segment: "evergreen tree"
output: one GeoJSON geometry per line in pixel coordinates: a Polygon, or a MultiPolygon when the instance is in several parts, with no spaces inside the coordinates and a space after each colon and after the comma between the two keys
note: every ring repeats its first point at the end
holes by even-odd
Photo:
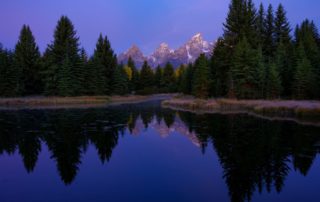
{"type": "Polygon", "coordinates": [[[282,94],[284,97],[288,97],[291,95],[293,75],[293,70],[291,60],[292,59],[290,53],[289,55],[288,49],[281,41],[278,45],[277,50],[276,48],[275,61],[276,65],[278,68],[280,76],[280,81],[281,79],[283,89],[282,90],[282,94]]]}
{"type": "Polygon", "coordinates": [[[35,41],[34,37],[28,25],[23,25],[22,30],[21,30],[18,43],[16,44],[14,56],[14,65],[17,72],[17,91],[19,95],[28,95],[37,94],[41,93],[41,86],[42,86],[40,74],[40,53],[35,41]]]}
{"type": "Polygon", "coordinates": [[[176,92],[182,92],[183,81],[183,77],[184,73],[186,70],[186,69],[185,65],[179,65],[181,66],[177,69],[175,73],[176,77],[176,92]]]}
{"type": "Polygon", "coordinates": [[[244,3],[245,8],[244,15],[245,19],[245,23],[243,24],[244,28],[244,34],[243,36],[247,37],[247,39],[249,43],[251,46],[256,48],[259,42],[259,38],[257,34],[257,26],[256,28],[257,22],[257,12],[254,4],[252,0],[245,0],[244,3]]]}
{"type": "Polygon", "coordinates": [[[59,79],[58,82],[58,87],[57,85],[58,91],[60,96],[70,96],[75,95],[73,90],[73,84],[72,71],[73,67],[69,57],[67,56],[66,56],[58,72],[58,75],[57,75],[59,79]]]}
{"type": "Polygon", "coordinates": [[[264,55],[268,58],[270,59],[274,54],[275,47],[274,42],[274,17],[273,8],[271,4],[268,7],[267,13],[264,24],[264,40],[263,47],[264,55]]]}
{"type": "Polygon", "coordinates": [[[130,90],[133,91],[138,91],[139,89],[139,72],[136,67],[134,62],[131,57],[129,57],[127,66],[130,67],[132,71],[132,77],[130,83],[130,90]]]}
{"type": "MultiPolygon", "coordinates": [[[[311,69],[313,75],[315,75],[316,80],[313,86],[313,89],[319,89],[320,87],[320,50],[317,45],[318,35],[318,31],[313,22],[308,20],[306,20],[300,25],[302,26],[297,26],[296,33],[295,32],[296,38],[296,46],[298,50],[300,45],[304,46],[305,54],[307,58],[311,64],[312,68],[311,69]]],[[[313,97],[315,98],[319,98],[320,96],[320,91],[312,90],[314,93],[313,97]]],[[[295,57],[299,59],[299,55],[295,57]]],[[[299,49],[297,52],[300,53],[299,49]]]]}
{"type": "Polygon", "coordinates": [[[280,81],[279,71],[277,66],[275,63],[269,62],[266,69],[266,98],[270,99],[274,99],[279,98],[282,90],[281,79],[280,81]]]}
{"type": "Polygon", "coordinates": [[[212,95],[215,96],[222,97],[227,95],[230,82],[230,72],[231,62],[230,57],[231,59],[232,55],[228,46],[225,42],[223,38],[219,38],[215,46],[211,59],[211,76],[213,80],[211,88],[212,90],[212,95]]]}
{"type": "Polygon", "coordinates": [[[194,71],[193,65],[190,63],[186,68],[181,77],[181,81],[182,79],[180,89],[181,89],[180,91],[185,94],[191,94],[192,92],[193,75],[194,71]]]}
{"type": "Polygon", "coordinates": [[[201,54],[195,63],[195,67],[193,83],[193,95],[197,97],[198,98],[208,98],[211,84],[210,81],[210,71],[207,59],[205,55],[203,54],[201,54]]]}
{"type": "Polygon", "coordinates": [[[47,50],[45,54],[48,61],[45,71],[46,81],[46,93],[52,95],[61,95],[70,96],[79,94],[81,90],[81,68],[79,64],[79,39],[76,35],[76,32],[72,23],[66,16],[62,16],[58,22],[57,26],[54,33],[54,39],[53,44],[49,45],[47,50]],[[67,94],[64,89],[61,93],[59,88],[63,86],[69,86],[67,94]],[[71,65],[67,68],[66,65],[71,65]],[[66,85],[62,83],[67,82],[66,85]]]}
{"type": "Polygon", "coordinates": [[[304,47],[302,42],[300,42],[298,49],[297,66],[296,64],[294,79],[294,88],[293,93],[294,91],[294,97],[298,99],[303,99],[310,98],[314,97],[314,96],[318,90],[314,85],[317,81],[316,80],[316,76],[313,72],[312,70],[312,66],[310,60],[307,58],[304,47]]]}
{"type": "Polygon", "coordinates": [[[147,62],[148,61],[144,61],[144,63],[141,70],[140,75],[140,83],[139,85],[140,89],[139,93],[142,94],[152,94],[154,91],[154,76],[153,72],[151,68],[147,62]]]}
{"type": "Polygon", "coordinates": [[[257,88],[258,90],[256,78],[257,74],[256,67],[256,52],[251,48],[249,43],[247,41],[245,37],[244,39],[240,41],[236,48],[233,59],[233,65],[231,71],[234,89],[229,89],[234,92],[237,98],[255,98],[257,94],[257,88]]]}
{"type": "Polygon", "coordinates": [[[156,68],[155,74],[154,76],[155,86],[158,90],[159,93],[163,91],[162,80],[163,78],[162,77],[163,75],[162,70],[159,64],[156,68]]]}
{"type": "Polygon", "coordinates": [[[257,76],[256,78],[258,90],[257,95],[258,98],[263,98],[265,97],[266,83],[266,69],[265,60],[263,54],[262,48],[260,46],[258,49],[256,61],[257,72],[257,76]]]}
{"type": "Polygon", "coordinates": [[[92,62],[95,66],[96,78],[98,80],[96,84],[96,94],[110,94],[112,89],[112,83],[113,83],[112,79],[114,72],[114,71],[117,66],[117,60],[116,56],[111,48],[110,41],[106,38],[108,37],[103,37],[101,33],[98,39],[92,60],[92,62]]]}
{"type": "Polygon", "coordinates": [[[17,95],[17,84],[18,76],[13,65],[13,54],[9,51],[5,49],[4,50],[1,44],[0,45],[0,96],[7,97],[12,97],[17,95]]]}
{"type": "Polygon", "coordinates": [[[240,39],[244,34],[243,25],[245,24],[245,20],[246,16],[244,15],[245,13],[245,9],[244,0],[232,0],[229,6],[229,10],[227,18],[225,23],[223,24],[224,28],[224,38],[229,46],[233,46],[238,43],[240,39]]]}
{"type": "Polygon", "coordinates": [[[264,44],[265,36],[264,36],[266,31],[265,30],[265,14],[266,16],[263,4],[261,3],[259,7],[259,9],[256,20],[257,34],[258,39],[257,37],[257,39],[259,44],[262,45],[264,44]]]}
{"type": "Polygon", "coordinates": [[[89,84],[91,81],[91,74],[90,69],[88,64],[89,60],[88,56],[84,48],[83,47],[80,51],[80,66],[82,74],[80,82],[81,84],[81,89],[80,94],[83,95],[90,95],[91,93],[90,87],[89,84]]]}
{"type": "Polygon", "coordinates": [[[115,69],[113,79],[114,77],[113,84],[113,88],[114,94],[120,95],[124,95],[128,93],[129,91],[129,79],[127,74],[124,69],[123,65],[120,65],[115,69]]]}
{"type": "Polygon", "coordinates": [[[275,23],[274,21],[275,31],[274,29],[275,36],[275,40],[276,44],[279,44],[281,41],[285,46],[291,43],[291,38],[290,34],[291,30],[290,25],[286,16],[286,12],[283,7],[280,3],[276,12],[275,23]]]}
{"type": "Polygon", "coordinates": [[[161,81],[161,85],[163,88],[165,93],[171,93],[175,91],[176,85],[176,81],[175,77],[174,70],[173,66],[168,62],[163,70],[163,73],[161,81]]]}

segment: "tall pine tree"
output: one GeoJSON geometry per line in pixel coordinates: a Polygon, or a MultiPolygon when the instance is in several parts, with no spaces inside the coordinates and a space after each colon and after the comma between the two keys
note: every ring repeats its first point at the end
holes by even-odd
{"type": "Polygon", "coordinates": [[[54,39],[53,44],[49,45],[46,51],[45,56],[48,60],[47,65],[45,69],[46,83],[46,89],[45,87],[46,94],[53,95],[58,95],[71,96],[78,95],[81,91],[81,79],[82,74],[81,70],[79,52],[79,39],[76,34],[76,32],[72,23],[68,17],[62,16],[58,22],[57,26],[54,33],[54,39]],[[69,88],[66,92],[65,86],[69,86],[70,90],[69,88]]]}
{"type": "Polygon", "coordinates": [[[147,61],[144,61],[144,63],[141,70],[140,75],[140,83],[139,85],[140,89],[138,93],[141,94],[150,94],[154,93],[154,74],[152,70],[147,61]]]}
{"type": "Polygon", "coordinates": [[[211,84],[210,77],[210,70],[206,56],[203,54],[201,54],[195,63],[194,77],[193,82],[193,95],[197,97],[198,98],[207,98],[209,97],[211,84]]]}
{"type": "Polygon", "coordinates": [[[172,67],[171,63],[167,63],[164,68],[163,71],[163,73],[161,81],[161,86],[162,86],[165,93],[171,93],[175,91],[176,87],[176,82],[174,70],[173,65],[172,67]]]}
{"type": "Polygon", "coordinates": [[[40,53],[37,45],[36,44],[35,39],[31,31],[29,26],[23,25],[20,33],[19,40],[15,47],[14,58],[14,64],[17,75],[18,75],[17,79],[17,91],[19,95],[29,95],[40,94],[42,90],[42,85],[40,73],[40,53]]]}

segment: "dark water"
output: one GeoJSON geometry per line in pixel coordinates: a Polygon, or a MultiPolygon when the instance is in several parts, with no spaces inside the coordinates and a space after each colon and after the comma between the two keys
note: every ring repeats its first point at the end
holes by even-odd
{"type": "Polygon", "coordinates": [[[154,102],[101,109],[0,111],[0,201],[127,201],[131,202],[158,201],[193,201],[197,202],[208,201],[291,201],[320,202],[320,161],[318,156],[320,149],[320,128],[299,125],[291,122],[273,122],[244,115],[198,115],[190,113],[161,109],[159,102],[154,102]]]}

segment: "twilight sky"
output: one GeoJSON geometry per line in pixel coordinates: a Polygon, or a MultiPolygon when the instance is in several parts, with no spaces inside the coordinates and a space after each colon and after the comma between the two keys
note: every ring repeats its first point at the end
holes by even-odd
{"type": "MultiPolygon", "coordinates": [[[[23,24],[28,24],[31,28],[41,51],[45,49],[47,44],[53,40],[53,31],[60,16],[67,15],[73,22],[80,38],[81,45],[91,54],[93,51],[99,33],[107,34],[115,51],[119,53],[126,50],[133,44],[138,45],[145,54],[149,54],[162,42],[168,42],[171,48],[176,48],[181,45],[196,33],[201,32],[206,40],[214,41],[222,32],[222,24],[227,14],[228,8],[229,0],[52,0],[48,1],[40,0],[1,0],[0,7],[0,41],[6,48],[14,48],[18,38],[19,32],[23,24]]],[[[320,28],[320,0],[255,0],[257,6],[261,1],[266,5],[272,3],[275,7],[281,2],[286,8],[292,27],[306,18],[313,19],[320,28]]]]}

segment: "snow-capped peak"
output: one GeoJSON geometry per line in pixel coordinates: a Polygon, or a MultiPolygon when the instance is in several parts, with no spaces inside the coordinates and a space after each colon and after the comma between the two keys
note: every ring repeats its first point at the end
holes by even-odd
{"type": "Polygon", "coordinates": [[[151,66],[155,67],[158,65],[164,66],[168,61],[176,67],[182,64],[187,64],[194,61],[201,53],[205,53],[208,57],[211,54],[214,47],[214,43],[205,41],[201,33],[198,33],[193,36],[183,45],[176,49],[171,49],[167,43],[161,43],[158,47],[152,54],[148,56],[144,56],[138,47],[134,45],[124,54],[119,55],[119,61],[126,62],[130,55],[137,64],[137,67],[141,67],[144,60],[147,60],[151,66]]]}
{"type": "Polygon", "coordinates": [[[201,33],[198,33],[192,37],[191,40],[192,41],[203,41],[203,38],[201,33]]]}

